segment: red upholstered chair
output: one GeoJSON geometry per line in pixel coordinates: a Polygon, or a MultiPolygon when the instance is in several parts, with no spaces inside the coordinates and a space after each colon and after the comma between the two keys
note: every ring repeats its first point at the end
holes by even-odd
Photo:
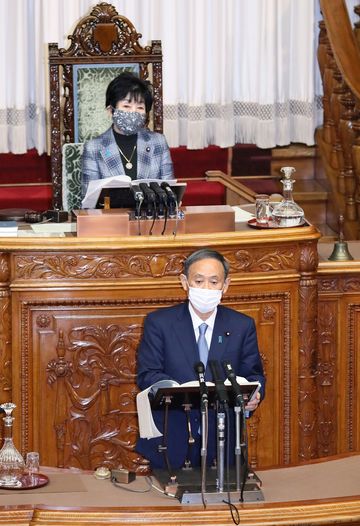
{"type": "Polygon", "coordinates": [[[29,210],[42,211],[51,208],[52,196],[52,186],[49,180],[50,166],[49,157],[45,154],[39,156],[34,148],[25,154],[1,154],[0,159],[0,211],[12,210],[8,217],[14,217],[23,216],[25,211],[29,210]]]}
{"type": "Polygon", "coordinates": [[[171,149],[171,154],[174,166],[174,175],[177,180],[183,180],[187,182],[187,188],[182,203],[184,206],[195,205],[204,205],[225,204],[226,194],[225,186],[217,182],[209,182],[205,180],[205,172],[210,169],[213,170],[219,170],[226,173],[228,161],[228,149],[215,146],[210,146],[202,150],[190,150],[183,146],[171,149]]]}

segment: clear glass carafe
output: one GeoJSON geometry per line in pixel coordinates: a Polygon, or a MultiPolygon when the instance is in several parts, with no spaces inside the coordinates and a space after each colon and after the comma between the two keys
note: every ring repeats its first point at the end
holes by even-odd
{"type": "Polygon", "coordinates": [[[20,479],[24,473],[25,467],[24,459],[14,445],[12,433],[14,417],[12,417],[12,413],[16,406],[14,403],[5,403],[0,405],[0,408],[4,411],[6,415],[3,419],[4,423],[4,443],[2,448],[0,451],[0,486],[13,487],[17,487],[21,486],[20,479]]]}
{"type": "Polygon", "coordinates": [[[284,178],[280,181],[283,185],[283,200],[273,208],[272,214],[273,222],[280,227],[291,227],[303,224],[304,220],[304,212],[302,208],[293,201],[293,186],[295,182],[291,175],[296,171],[294,167],[282,167],[280,171],[284,174],[284,178]]]}

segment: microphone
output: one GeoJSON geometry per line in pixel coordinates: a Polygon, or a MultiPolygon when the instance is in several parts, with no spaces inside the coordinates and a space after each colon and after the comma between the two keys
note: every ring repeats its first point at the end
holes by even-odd
{"type": "Polygon", "coordinates": [[[227,392],[222,379],[221,380],[221,376],[219,366],[219,362],[214,360],[210,360],[209,363],[210,368],[212,373],[214,384],[215,382],[215,389],[217,397],[219,401],[220,402],[226,405],[227,405],[229,400],[227,392]]]}
{"type": "Polygon", "coordinates": [[[244,401],[243,398],[239,384],[237,383],[236,376],[233,370],[232,366],[229,362],[223,361],[222,364],[226,375],[231,384],[233,392],[234,393],[237,405],[242,405],[244,401]]]}
{"type": "Polygon", "coordinates": [[[130,184],[130,189],[134,196],[135,201],[143,201],[144,199],[144,194],[142,190],[140,189],[139,185],[134,184],[130,184]]]}
{"type": "Polygon", "coordinates": [[[145,183],[140,183],[139,186],[143,193],[145,197],[145,200],[147,207],[146,213],[147,217],[154,217],[156,197],[154,191],[145,183]]]}
{"type": "Polygon", "coordinates": [[[208,402],[208,388],[205,381],[205,368],[203,362],[199,361],[201,362],[196,363],[195,366],[195,370],[198,376],[200,391],[201,400],[204,404],[204,402],[208,402]]]}
{"type": "Polygon", "coordinates": [[[155,193],[157,198],[158,206],[158,215],[160,216],[164,216],[164,205],[167,206],[167,196],[166,191],[162,188],[160,186],[157,182],[152,182],[150,183],[150,187],[155,193]]]}
{"type": "Polygon", "coordinates": [[[166,192],[169,211],[169,216],[172,217],[176,216],[177,200],[177,198],[171,187],[168,183],[164,181],[164,182],[161,183],[161,188],[166,192]]]}

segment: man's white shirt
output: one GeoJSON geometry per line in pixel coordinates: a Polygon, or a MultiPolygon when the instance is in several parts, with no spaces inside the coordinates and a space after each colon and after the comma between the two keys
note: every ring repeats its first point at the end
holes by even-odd
{"type": "Polygon", "coordinates": [[[209,350],[210,350],[211,340],[212,338],[215,321],[217,311],[217,307],[208,319],[204,320],[199,317],[196,313],[190,302],[189,303],[189,310],[191,317],[194,330],[195,336],[196,341],[198,341],[199,335],[199,326],[205,322],[208,326],[205,335],[209,350]]]}

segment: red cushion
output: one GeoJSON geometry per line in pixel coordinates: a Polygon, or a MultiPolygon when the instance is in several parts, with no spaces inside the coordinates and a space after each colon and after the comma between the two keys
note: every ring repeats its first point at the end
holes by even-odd
{"type": "Polygon", "coordinates": [[[212,205],[225,204],[225,195],[226,197],[225,187],[221,184],[217,182],[195,181],[187,181],[187,187],[182,202],[183,206],[208,205],[212,205]]]}
{"type": "Polygon", "coordinates": [[[217,146],[210,146],[204,149],[198,150],[190,150],[183,146],[176,148],[171,148],[171,155],[174,167],[174,175],[176,179],[195,177],[204,177],[207,170],[220,170],[226,173],[227,171],[228,153],[228,148],[221,148],[217,146]]]}
{"type": "MultiPolygon", "coordinates": [[[[201,150],[189,150],[184,146],[171,149],[171,155],[174,166],[174,175],[176,179],[203,178],[207,170],[219,170],[226,173],[227,169],[228,155],[228,149],[215,146],[210,146],[201,150]]],[[[190,205],[202,205],[225,204],[225,187],[219,183],[215,182],[209,182],[205,181],[187,181],[187,188],[182,202],[184,206],[190,205]]]]}
{"type": "Polygon", "coordinates": [[[42,211],[50,209],[52,204],[52,189],[51,185],[41,185],[39,186],[32,186],[4,187],[0,187],[0,209],[9,208],[24,208],[38,211],[42,211]]]}

